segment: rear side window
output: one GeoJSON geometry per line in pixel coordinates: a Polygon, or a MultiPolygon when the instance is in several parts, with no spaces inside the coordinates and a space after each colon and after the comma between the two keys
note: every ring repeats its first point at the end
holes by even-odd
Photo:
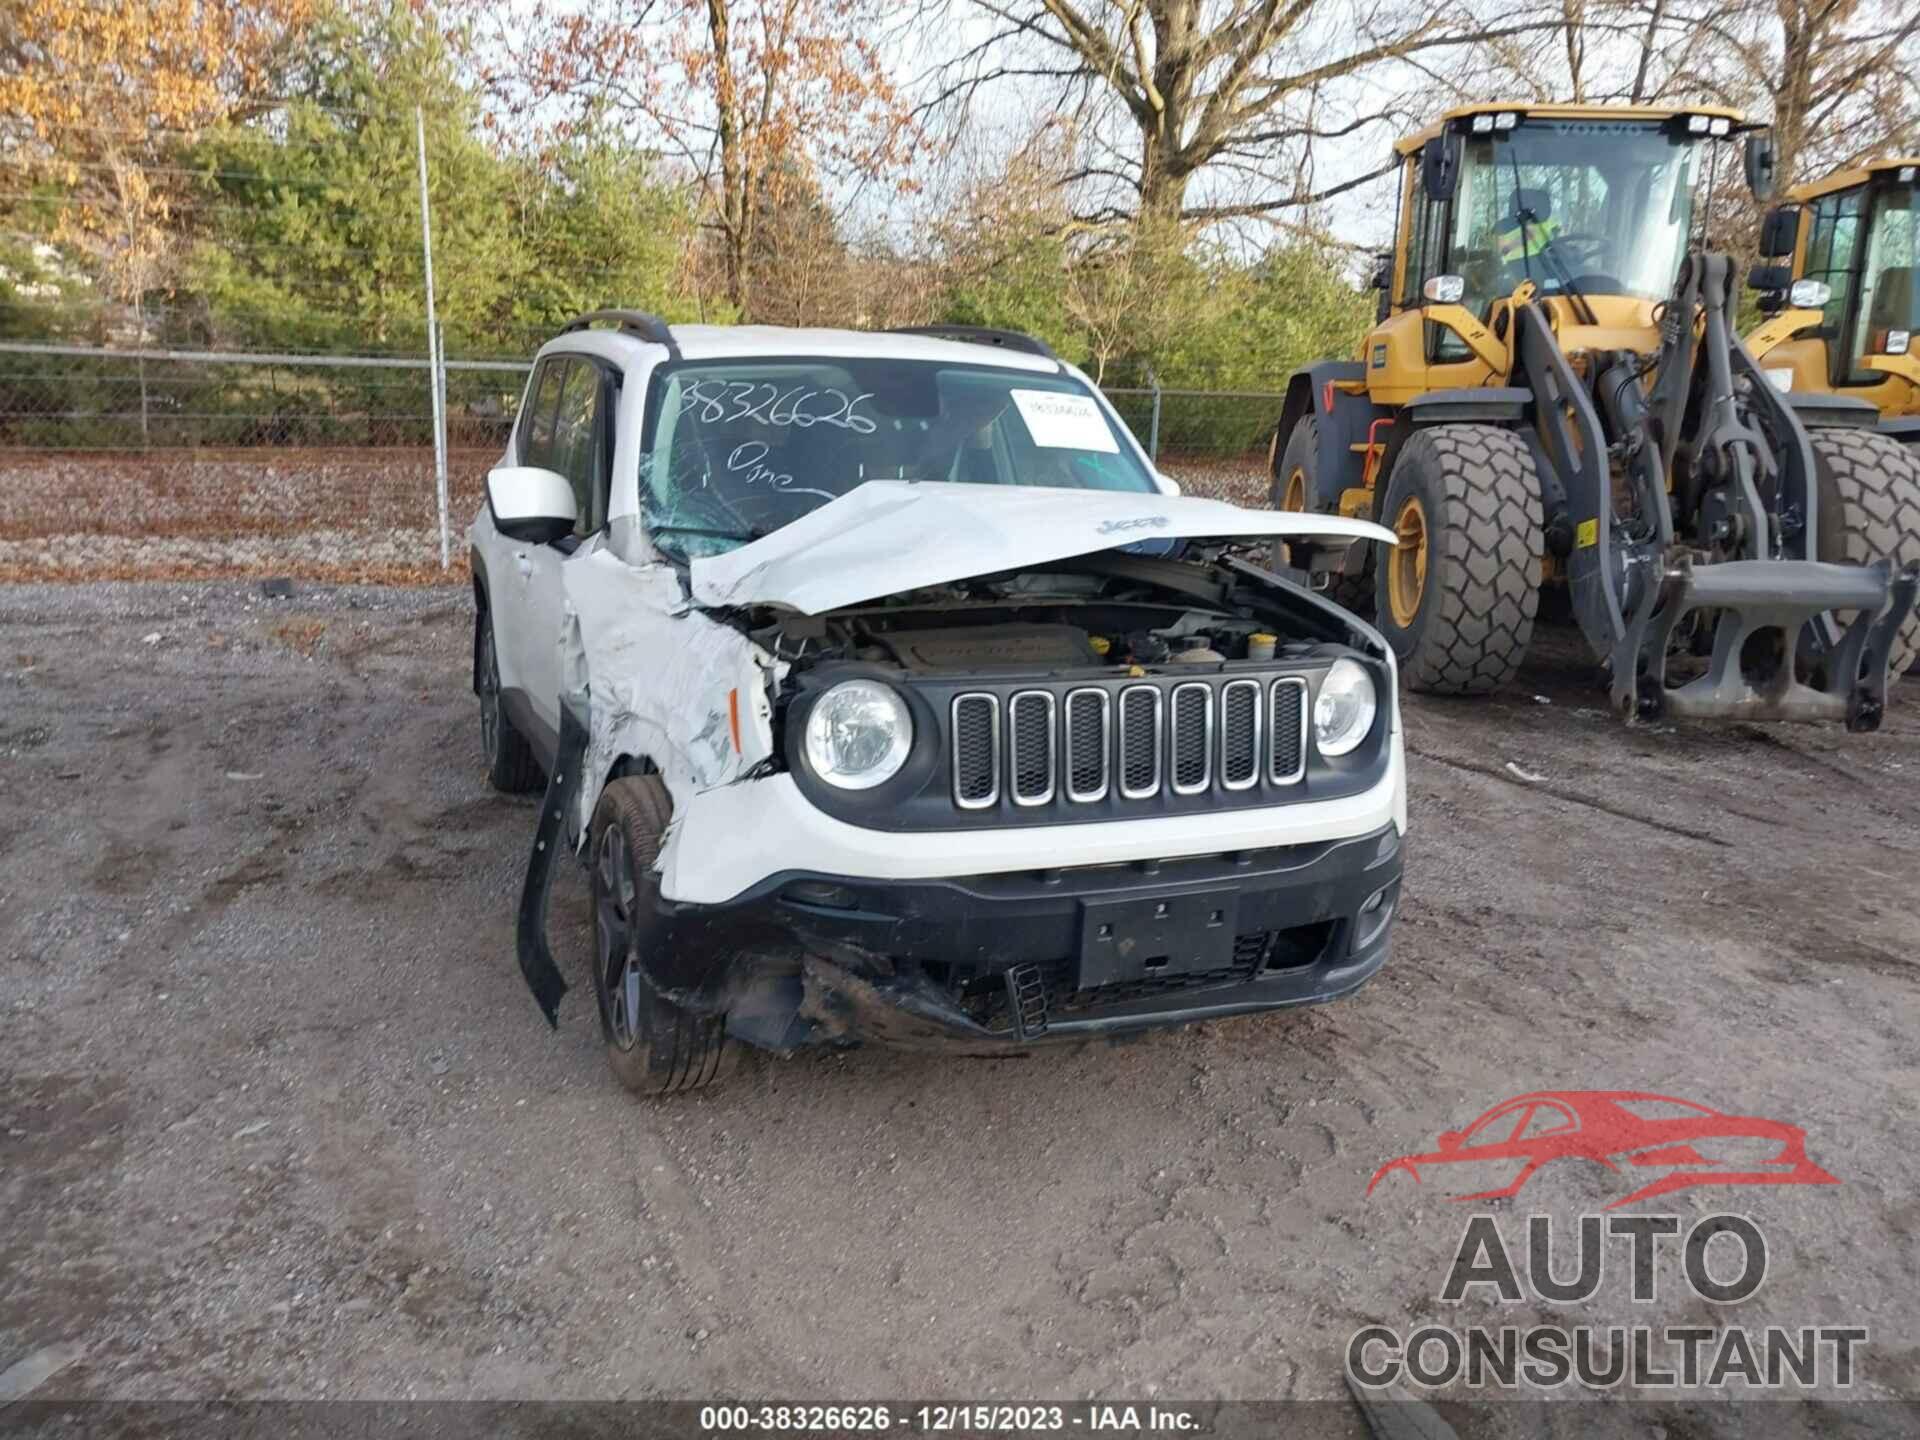
{"type": "Polygon", "coordinates": [[[529,393],[528,411],[523,432],[521,460],[523,464],[551,469],[559,468],[554,464],[555,419],[562,381],[572,364],[564,359],[550,359],[543,362],[529,393]]]}

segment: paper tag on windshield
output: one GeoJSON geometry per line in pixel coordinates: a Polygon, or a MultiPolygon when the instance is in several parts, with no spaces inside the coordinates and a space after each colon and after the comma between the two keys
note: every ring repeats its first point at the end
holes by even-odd
{"type": "Polygon", "coordinates": [[[1010,393],[1036,446],[1117,453],[1119,446],[1095,401],[1090,396],[1060,392],[1014,389],[1010,393]]]}

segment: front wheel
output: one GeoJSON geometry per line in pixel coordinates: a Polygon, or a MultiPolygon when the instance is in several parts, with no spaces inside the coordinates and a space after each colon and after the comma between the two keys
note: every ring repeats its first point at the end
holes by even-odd
{"type": "Polygon", "coordinates": [[[607,783],[595,810],[591,828],[592,864],[590,881],[594,923],[594,981],[609,1065],[623,1085],[637,1094],[664,1095],[705,1087],[732,1071],[738,1048],[725,1037],[724,1017],[696,1015],[656,992],[642,963],[659,894],[654,866],[671,812],[671,799],[658,775],[620,777],[607,783]]]}
{"type": "MultiPolygon", "coordinates": [[[[1920,557],[1920,454],[1888,436],[1868,429],[1811,429],[1810,433],[1817,481],[1817,558],[1822,562],[1866,565],[1885,558],[1898,566],[1920,557]]],[[[1889,674],[1897,680],[1920,654],[1920,612],[1908,617],[1891,648],[1889,674]]]]}
{"type": "Polygon", "coordinates": [[[1396,533],[1398,544],[1376,559],[1375,623],[1396,650],[1402,682],[1415,691],[1461,695],[1489,694],[1512,678],[1527,651],[1537,610],[1539,561],[1543,543],[1541,490],[1530,449],[1522,437],[1496,426],[1441,425],[1416,432],[1401,451],[1390,475],[1381,521],[1396,533]]]}

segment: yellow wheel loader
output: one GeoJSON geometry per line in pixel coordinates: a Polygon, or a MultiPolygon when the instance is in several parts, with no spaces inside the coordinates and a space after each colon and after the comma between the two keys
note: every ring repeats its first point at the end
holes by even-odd
{"type": "MultiPolygon", "coordinates": [[[[1920,157],[1875,160],[1789,191],[1784,203],[1769,210],[1761,225],[1761,262],[1748,274],[1765,320],[1745,341],[1773,384],[1791,393],[1847,397],[1873,406],[1880,418],[1879,432],[1920,452],[1920,157]]],[[[1823,530],[1820,558],[1860,561],[1887,552],[1920,530],[1920,494],[1891,484],[1870,507],[1869,524],[1856,531],[1823,530]]],[[[1897,674],[1920,656],[1920,617],[1905,626],[1892,660],[1897,674]]]]}
{"type": "Polygon", "coordinates": [[[1400,541],[1364,573],[1337,549],[1292,554],[1346,603],[1369,611],[1398,654],[1405,684],[1430,693],[1487,694],[1511,678],[1528,648],[1543,587],[1563,588],[1574,617],[1608,670],[1613,701],[1621,714],[1843,721],[1853,730],[1876,728],[1885,704],[1889,665],[1920,588],[1920,535],[1881,524],[1886,499],[1920,496],[1920,462],[1876,429],[1873,408],[1839,395],[1777,389],[1733,331],[1733,262],[1694,242],[1695,190],[1711,189],[1720,154],[1742,137],[1747,182],[1762,199],[1772,192],[1771,136],[1728,109],[1513,104],[1465,106],[1395,145],[1402,162],[1395,247],[1376,272],[1380,311],[1356,361],[1322,361],[1292,375],[1271,450],[1274,506],[1378,518],[1400,541]]]}
{"type": "Polygon", "coordinates": [[[1883,432],[1908,443],[1920,443],[1920,157],[1878,159],[1789,191],[1783,203],[1766,212],[1760,231],[1762,263],[1749,272],[1749,284],[1759,292],[1764,321],[1745,342],[1777,387],[1793,392],[1851,396],[1876,407],[1883,432]]]}

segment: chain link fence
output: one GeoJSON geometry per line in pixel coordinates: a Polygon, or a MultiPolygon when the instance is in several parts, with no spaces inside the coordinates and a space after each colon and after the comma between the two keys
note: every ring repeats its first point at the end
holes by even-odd
{"type": "MultiPolygon", "coordinates": [[[[434,445],[432,367],[426,357],[104,349],[84,346],[0,341],[0,579],[163,578],[274,574],[335,581],[432,582],[464,577],[463,530],[482,502],[485,472],[503,452],[528,365],[513,361],[448,359],[444,365],[451,568],[443,571],[434,445]]],[[[1122,417],[1186,492],[1258,505],[1267,503],[1267,442],[1281,405],[1278,394],[1117,388],[1107,392],[1122,417]]]]}

